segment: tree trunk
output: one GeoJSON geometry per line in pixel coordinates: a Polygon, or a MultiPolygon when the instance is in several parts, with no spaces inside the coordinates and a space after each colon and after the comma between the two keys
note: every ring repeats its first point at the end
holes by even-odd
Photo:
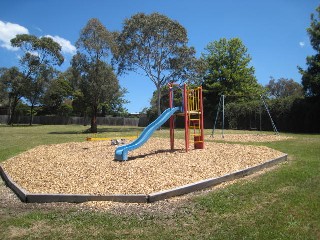
{"type": "Polygon", "coordinates": [[[9,114],[8,123],[6,124],[10,125],[13,125],[13,123],[15,115],[15,110],[18,104],[19,99],[16,99],[16,97],[13,101],[13,103],[10,102],[12,102],[10,98],[9,103],[9,114]]]}
{"type": "Polygon", "coordinates": [[[7,124],[10,125],[12,124],[12,108],[11,104],[12,106],[11,99],[9,96],[9,104],[8,113],[8,117],[7,124]]]}
{"type": "Polygon", "coordinates": [[[31,104],[30,113],[29,125],[31,126],[33,122],[33,112],[34,106],[35,105],[31,104]]]}
{"type": "Polygon", "coordinates": [[[91,133],[97,133],[97,108],[95,105],[92,110],[94,111],[92,111],[91,122],[91,130],[90,128],[91,133]]]}
{"type": "Polygon", "coordinates": [[[159,117],[161,114],[161,106],[160,102],[161,98],[161,87],[159,86],[157,86],[157,112],[159,117]]]}

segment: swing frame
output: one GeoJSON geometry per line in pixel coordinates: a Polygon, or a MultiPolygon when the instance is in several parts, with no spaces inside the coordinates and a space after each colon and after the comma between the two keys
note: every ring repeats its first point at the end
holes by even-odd
{"type": "MultiPolygon", "coordinates": [[[[215,119],[214,124],[211,135],[210,137],[214,137],[214,134],[220,110],[221,106],[222,108],[222,138],[224,138],[224,134],[225,116],[225,97],[228,96],[232,96],[230,95],[221,95],[220,98],[218,106],[217,113],[215,119]]],[[[279,133],[275,124],[272,118],[270,111],[263,95],[260,95],[260,99],[268,115],[273,128],[274,133],[275,135],[279,135],[279,133]]],[[[261,121],[262,123],[261,115],[262,111],[261,104],[260,106],[260,126],[259,131],[263,130],[262,129],[261,125],[262,127],[261,121]]],[[[251,119],[249,119],[250,121],[250,129],[251,127],[251,119]]]]}

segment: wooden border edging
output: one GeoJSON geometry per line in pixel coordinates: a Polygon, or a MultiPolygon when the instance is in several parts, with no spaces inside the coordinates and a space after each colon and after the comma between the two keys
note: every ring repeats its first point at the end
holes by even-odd
{"type": "Polygon", "coordinates": [[[61,202],[65,202],[80,203],[90,201],[113,201],[117,202],[138,203],[146,203],[147,201],[147,195],[140,194],[134,195],[125,195],[127,194],[121,195],[122,194],[116,195],[104,195],[70,194],[27,194],[26,198],[27,202],[32,203],[38,203],[61,202]]]}
{"type": "Polygon", "coordinates": [[[27,192],[26,190],[22,188],[13,181],[9,175],[7,175],[1,166],[0,164],[0,175],[2,179],[3,179],[5,183],[18,197],[22,202],[26,202],[26,198],[27,192]]]}
{"type": "Polygon", "coordinates": [[[220,177],[207,179],[175,188],[150,194],[149,193],[148,202],[153,202],[166,199],[172,197],[181,195],[192,192],[201,190],[205,188],[211,187],[222,183],[240,178],[254,173],[261,170],[275,165],[279,163],[287,160],[287,154],[279,157],[268,161],[259,165],[251,167],[229,174],[220,177]]]}
{"type": "Polygon", "coordinates": [[[171,189],[153,193],[147,195],[141,194],[119,194],[101,195],[79,194],[37,194],[29,193],[12,180],[10,176],[6,173],[0,165],[0,175],[6,184],[19,198],[22,202],[33,203],[67,202],[78,203],[89,201],[109,201],[133,203],[150,203],[172,197],[181,195],[211,187],[222,183],[240,178],[270,167],[287,160],[287,154],[255,166],[251,167],[229,174],[220,177],[208,179],[171,189]]]}

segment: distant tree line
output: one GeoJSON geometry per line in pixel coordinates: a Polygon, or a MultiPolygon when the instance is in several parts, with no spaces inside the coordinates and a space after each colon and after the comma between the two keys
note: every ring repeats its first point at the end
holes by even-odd
{"type": "MultiPolygon", "coordinates": [[[[241,129],[252,129],[273,130],[261,100],[265,99],[274,121],[280,131],[319,132],[320,112],[320,32],[320,5],[316,10],[317,15],[311,14],[311,23],[307,31],[316,54],[306,58],[307,69],[298,68],[302,76],[301,84],[286,78],[275,79],[271,77],[269,83],[264,86],[258,83],[248,50],[239,38],[221,39],[209,43],[200,57],[195,58],[195,49],[188,46],[187,30],[177,22],[159,13],[146,14],[138,13],[125,20],[121,32],[109,32],[98,19],[90,19],[81,32],[76,44],[77,52],[71,60],[70,68],[63,72],[54,69],[64,61],[60,46],[50,38],[43,37],[39,38],[31,35],[18,35],[11,40],[12,46],[20,48],[24,54],[21,58],[19,67],[5,68],[0,69],[0,106],[7,106],[10,115],[8,124],[14,123],[15,114],[27,111],[30,115],[30,125],[34,114],[40,115],[87,116],[91,119],[91,132],[97,132],[97,116],[110,115],[122,116],[129,113],[123,106],[127,102],[125,98],[126,89],[121,87],[118,80],[118,75],[133,71],[146,76],[154,83],[156,89],[151,100],[150,107],[143,110],[153,120],[168,106],[168,83],[175,83],[180,86],[186,82],[191,86],[203,85],[206,128],[212,127],[217,111],[220,95],[226,95],[225,111],[226,115],[226,127],[241,129]]],[[[174,101],[177,106],[181,104],[181,90],[177,87],[174,101]]]]}

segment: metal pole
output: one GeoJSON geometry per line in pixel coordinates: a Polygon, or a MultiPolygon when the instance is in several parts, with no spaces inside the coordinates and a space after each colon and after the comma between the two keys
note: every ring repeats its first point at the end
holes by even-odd
{"type": "Polygon", "coordinates": [[[220,110],[222,100],[222,96],[220,96],[218,107],[216,116],[214,124],[212,131],[211,137],[215,136],[214,135],[214,133],[216,125],[220,110]]]}
{"type": "Polygon", "coordinates": [[[260,101],[259,110],[259,116],[260,120],[259,118],[260,128],[259,126],[260,133],[262,130],[262,108],[261,103],[260,101]]]}
{"type": "MultiPolygon", "coordinates": [[[[174,118],[173,114],[170,118],[170,142],[171,150],[174,150],[174,118]]],[[[169,106],[172,110],[173,106],[173,100],[174,96],[173,91],[173,85],[171,84],[169,84],[169,106]]]]}
{"type": "Polygon", "coordinates": [[[224,95],[222,95],[222,106],[223,110],[222,113],[222,138],[224,138],[224,119],[225,121],[224,116],[224,95]]]}
{"type": "Polygon", "coordinates": [[[263,102],[263,103],[268,114],[273,128],[275,134],[278,135],[279,133],[273,120],[271,116],[271,114],[268,108],[267,104],[264,99],[262,95],[261,94],[261,98],[263,102]]]}

